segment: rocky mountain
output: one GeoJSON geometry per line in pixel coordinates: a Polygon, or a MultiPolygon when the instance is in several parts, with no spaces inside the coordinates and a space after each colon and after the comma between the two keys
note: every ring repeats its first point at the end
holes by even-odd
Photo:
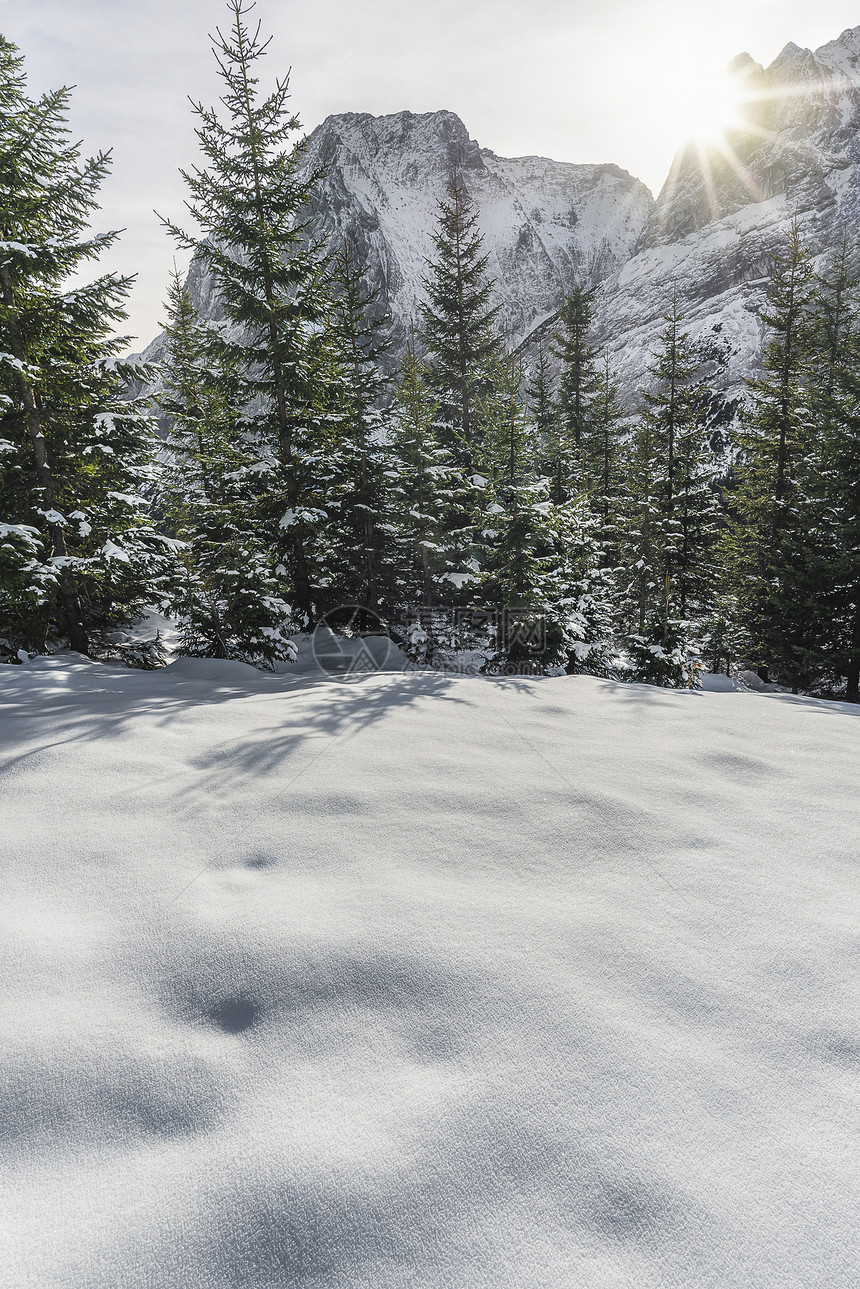
{"type": "Polygon", "coordinates": [[[478,146],[455,114],[441,111],[420,116],[407,112],[382,117],[354,114],[329,117],[310,137],[307,165],[326,167],[313,209],[313,227],[334,243],[349,237],[368,266],[369,273],[392,317],[395,346],[403,345],[411,319],[416,319],[440,199],[455,165],[478,210],[501,310],[500,323],[511,344],[518,345],[548,316],[554,316],[559,298],[574,281],[584,280],[596,285],[623,266],[643,236],[654,207],[648,188],[614,165],[578,165],[534,157],[506,159],[478,146]]]}
{"type": "MultiPolygon", "coordinates": [[[[405,111],[394,115],[343,114],[329,117],[310,135],[303,169],[324,171],[310,213],[309,234],[334,246],[348,238],[366,265],[367,278],[379,291],[380,310],[390,314],[391,362],[395,366],[418,311],[439,201],[455,165],[480,212],[480,224],[496,283],[501,325],[512,346],[519,346],[539,324],[554,316],[560,296],[577,280],[597,285],[627,262],[647,227],[654,206],[650,190],[615,165],[578,165],[534,157],[506,159],[478,146],[455,113],[443,111],[420,115],[405,111]]],[[[210,281],[192,264],[188,285],[202,316],[218,318],[219,305],[210,281]]],[[[160,338],[147,349],[148,358],[158,357],[160,338]]]]}
{"type": "MultiPolygon", "coordinates": [[[[713,357],[714,378],[729,400],[740,395],[743,377],[755,369],[762,342],[761,310],[766,296],[770,262],[792,220],[797,219],[818,256],[837,244],[860,210],[860,26],[814,52],[789,44],[766,70],[744,53],[732,65],[745,99],[743,124],[729,133],[720,147],[683,146],[656,202],[643,184],[614,165],[579,165],[535,157],[505,159],[478,145],[454,113],[331,116],[310,135],[306,165],[325,169],[311,212],[311,233],[336,241],[348,236],[365,259],[369,279],[379,288],[381,306],[390,313],[393,363],[417,314],[439,199],[455,164],[477,206],[508,341],[528,355],[551,329],[560,296],[576,280],[598,288],[598,336],[609,349],[628,398],[632,399],[646,372],[670,300],[676,292],[693,335],[713,357]]],[[[218,302],[210,283],[192,267],[189,283],[203,315],[218,316],[218,302]]],[[[157,357],[158,340],[147,353],[157,357]]]]}
{"type": "Polygon", "coordinates": [[[789,44],[766,70],[742,54],[731,67],[743,97],[744,126],[728,133],[721,147],[701,148],[689,144],[679,151],[635,254],[600,286],[600,334],[612,352],[615,366],[628,390],[638,385],[661,326],[662,316],[676,291],[692,334],[711,353],[720,353],[726,368],[715,377],[729,396],[739,395],[743,376],[755,371],[762,343],[761,310],[766,298],[771,259],[795,218],[817,257],[841,243],[844,230],[856,229],[860,200],[860,30],[859,26],[814,52],[789,44]]]}

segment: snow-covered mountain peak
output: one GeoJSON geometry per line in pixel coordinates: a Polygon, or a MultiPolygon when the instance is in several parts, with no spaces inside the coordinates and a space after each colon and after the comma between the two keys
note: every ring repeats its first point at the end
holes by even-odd
{"type": "MultiPolygon", "coordinates": [[[[519,345],[541,322],[554,315],[565,292],[578,280],[596,285],[623,265],[634,252],[652,212],[653,198],[647,187],[615,164],[571,164],[537,156],[505,158],[478,144],[456,113],[443,110],[420,114],[407,111],[380,116],[354,112],[330,116],[308,136],[304,165],[308,171],[321,170],[321,179],[310,209],[309,234],[335,248],[347,239],[365,264],[368,283],[378,290],[379,313],[389,315],[390,361],[396,364],[413,322],[418,321],[440,200],[444,195],[455,168],[474,202],[496,286],[501,328],[510,344],[519,345]]],[[[211,283],[192,265],[188,286],[203,316],[218,318],[219,304],[211,283]]],[[[146,353],[155,358],[162,342],[157,339],[146,353]]]]}
{"type": "MultiPolygon", "coordinates": [[[[550,329],[562,296],[575,281],[599,288],[601,336],[614,354],[625,391],[632,398],[645,377],[669,301],[677,292],[694,337],[727,358],[722,380],[729,393],[741,390],[741,377],[755,369],[762,337],[761,315],[772,257],[792,219],[796,217],[819,255],[860,218],[860,26],[813,52],[790,43],[766,69],[743,51],[728,69],[742,80],[746,124],[731,131],[722,148],[688,145],[679,152],[656,204],[646,186],[614,164],[579,165],[537,156],[504,158],[471,137],[463,121],[453,112],[346,113],[328,117],[309,137],[305,165],[324,171],[311,211],[310,232],[335,247],[347,237],[365,262],[368,281],[379,290],[379,308],[390,315],[391,362],[396,364],[413,320],[418,320],[440,199],[455,166],[474,201],[496,287],[502,329],[510,344],[520,345],[550,329]]],[[[192,267],[189,285],[203,315],[218,316],[218,301],[211,284],[192,267]]]]}
{"type": "Polygon", "coordinates": [[[777,195],[785,195],[800,212],[814,204],[832,177],[854,163],[858,153],[857,128],[860,118],[860,27],[814,52],[789,43],[766,70],[744,53],[731,66],[744,76],[748,99],[744,110],[751,127],[730,130],[725,143],[709,148],[689,144],[679,152],[658,200],[644,244],[663,244],[694,233],[744,208],[751,202],[764,202],[777,195]]]}
{"type": "Polygon", "coordinates": [[[452,168],[475,170],[484,168],[481,150],[457,115],[446,110],[422,114],[406,111],[376,117],[365,113],[349,113],[329,116],[313,133],[314,146],[327,153],[330,159],[347,152],[362,161],[376,160],[387,171],[397,171],[404,165],[424,163],[426,170],[446,177],[452,168]]]}
{"type": "Polygon", "coordinates": [[[860,84],[860,26],[846,30],[835,40],[826,44],[816,51],[814,57],[819,68],[829,70],[838,77],[842,77],[850,83],[860,84]]]}
{"type": "Polygon", "coordinates": [[[456,168],[476,207],[497,290],[502,328],[513,345],[521,342],[541,320],[554,313],[564,292],[578,279],[596,284],[623,264],[635,250],[654,203],[647,187],[615,165],[579,165],[538,157],[504,158],[478,144],[455,113],[442,110],[422,115],[406,111],[378,117],[356,113],[330,116],[310,135],[306,165],[323,167],[323,177],[312,207],[313,231],[334,245],[348,238],[366,264],[368,280],[379,290],[380,306],[391,315],[391,337],[395,356],[420,310],[440,198],[444,197],[451,173],[456,168]]]}
{"type": "Polygon", "coordinates": [[[771,263],[791,222],[797,219],[814,255],[820,257],[841,241],[844,230],[856,227],[860,212],[860,26],[814,52],[789,43],[765,70],[747,54],[738,55],[729,69],[745,77],[747,127],[731,130],[719,146],[686,145],[677,155],[636,255],[601,287],[603,330],[628,392],[642,383],[671,296],[677,294],[692,334],[708,351],[722,353],[726,365],[718,379],[732,398],[742,391],[742,377],[756,370],[762,339],[761,311],[766,297],[771,263]]]}

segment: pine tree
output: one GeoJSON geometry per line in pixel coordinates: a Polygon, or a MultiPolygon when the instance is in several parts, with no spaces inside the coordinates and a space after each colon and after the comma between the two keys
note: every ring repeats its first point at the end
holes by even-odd
{"type": "Polygon", "coordinates": [[[622,635],[630,635],[650,642],[660,640],[664,634],[664,605],[665,577],[663,527],[663,514],[660,502],[660,483],[657,427],[654,418],[640,414],[635,422],[625,456],[624,469],[626,484],[619,578],[619,618],[622,635]]]}
{"type": "Polygon", "coordinates": [[[617,563],[624,488],[623,464],[625,431],[624,418],[608,354],[604,352],[592,409],[593,427],[593,474],[595,482],[589,500],[591,512],[600,519],[601,563],[606,568],[617,563]]]}
{"type": "Polygon", "coordinates": [[[480,404],[482,455],[478,463],[484,481],[474,522],[476,553],[482,575],[473,600],[491,613],[495,628],[495,650],[490,670],[539,671],[554,668],[605,673],[607,665],[611,586],[600,566],[600,524],[589,512],[582,497],[555,505],[550,495],[550,481],[540,470],[541,454],[536,428],[522,393],[522,376],[515,356],[495,366],[491,389],[480,404]]]}
{"type": "Polygon", "coordinates": [[[651,539],[662,584],[663,623],[661,637],[665,644],[671,635],[670,622],[684,623],[692,616],[700,617],[707,612],[713,572],[712,550],[716,539],[718,504],[713,485],[713,469],[707,441],[707,429],[700,385],[695,381],[701,362],[684,326],[677,298],[673,300],[650,374],[652,388],[645,393],[642,419],[649,424],[648,438],[654,458],[650,468],[650,483],[657,509],[650,522],[651,539]]]}
{"type": "Polygon", "coordinates": [[[814,437],[807,446],[810,504],[815,507],[815,597],[822,610],[818,618],[820,627],[810,659],[822,679],[835,683],[844,678],[848,701],[860,702],[860,268],[858,252],[845,238],[818,281],[811,322],[809,376],[814,437]]]}
{"type": "Polygon", "coordinates": [[[313,619],[321,570],[312,568],[307,549],[326,520],[325,504],[330,454],[336,449],[342,418],[335,401],[336,380],[331,339],[327,327],[326,275],[322,250],[308,241],[305,213],[319,176],[301,174],[303,145],[290,142],[301,123],[288,107],[288,78],[277,80],[271,93],[261,97],[257,70],[270,42],[261,39],[259,22],[252,32],[245,21],[253,6],[245,0],[228,0],[233,26],[226,36],[217,28],[212,46],[223,84],[224,121],[216,109],[193,104],[205,167],[181,172],[190,192],[189,209],[205,237],[201,240],[166,222],[171,233],[212,274],[227,320],[220,339],[223,363],[238,374],[243,450],[253,454],[254,518],[268,544],[270,568],[285,568],[284,584],[300,622],[313,619]]]}
{"type": "Polygon", "coordinates": [[[236,394],[241,382],[227,365],[216,333],[201,324],[187,291],[175,273],[169,288],[166,355],[161,365],[163,392],[159,404],[171,419],[159,489],[159,506],[175,537],[182,543],[179,558],[181,572],[172,590],[172,606],[180,624],[181,651],[189,655],[228,658],[264,666],[293,656],[291,611],[280,595],[278,572],[271,567],[270,553],[255,524],[254,459],[236,426],[242,420],[236,394]]]}
{"type": "Polygon", "coordinates": [[[676,490],[674,498],[674,529],[671,557],[672,598],[679,619],[685,622],[693,618],[700,621],[711,610],[715,569],[714,553],[720,524],[720,504],[714,481],[715,471],[694,399],[691,418],[679,427],[676,445],[676,490]]]}
{"type": "Polygon", "coordinates": [[[70,94],[66,87],[33,100],[27,96],[23,59],[14,45],[0,37],[0,436],[3,457],[0,594],[7,648],[42,651],[51,640],[67,639],[74,650],[89,654],[109,628],[135,619],[146,604],[159,597],[169,560],[169,547],[149,523],[144,493],[151,483],[155,440],[152,423],[138,402],[127,400],[128,382],[141,373],[116,360],[129,341],[111,333],[125,318],[124,305],[133,280],[106,273],[87,284],[66,288],[70,276],[113,244],[118,233],[91,235],[86,231],[98,206],[97,193],[111,163],[107,152],[81,162],[79,147],[69,143],[67,116],[70,94]]]}
{"type": "Polygon", "coordinates": [[[388,525],[397,564],[396,593],[401,604],[418,603],[429,607],[439,602],[445,584],[442,579],[451,573],[462,572],[453,560],[457,539],[452,530],[458,497],[458,474],[450,453],[438,441],[435,431],[439,408],[428,388],[427,369],[417,354],[414,330],[401,365],[392,418],[392,437],[388,469],[390,518],[388,525]]]}
{"type": "Polygon", "coordinates": [[[620,538],[619,603],[621,633],[635,665],[635,677],[648,682],[675,686],[689,683],[692,673],[686,659],[691,650],[690,619],[695,618],[700,631],[709,606],[717,525],[717,503],[707,446],[707,433],[696,376],[701,363],[682,324],[684,320],[674,298],[650,373],[650,389],[646,389],[627,452],[625,517],[620,538]]]}
{"type": "Polygon", "coordinates": [[[483,238],[477,227],[478,214],[458,172],[453,172],[446,197],[438,202],[438,227],[432,238],[436,257],[428,262],[429,274],[423,283],[428,299],[422,307],[423,339],[429,358],[431,388],[439,404],[440,425],[443,445],[453,451],[466,474],[471,472],[476,448],[477,402],[489,389],[488,367],[501,351],[495,328],[499,307],[492,303],[493,285],[487,273],[488,255],[483,252],[483,238]]]}
{"type": "Polygon", "coordinates": [[[555,611],[562,630],[562,652],[566,672],[614,677],[614,662],[617,609],[615,579],[607,561],[607,530],[600,517],[595,514],[583,494],[553,507],[554,548],[552,568],[558,590],[555,611]]]}
{"type": "Polygon", "coordinates": [[[538,668],[559,648],[560,634],[549,621],[556,590],[553,580],[552,507],[536,468],[537,442],[522,394],[522,375],[515,357],[497,361],[490,370],[491,385],[478,404],[481,451],[478,461],[482,481],[474,523],[476,554],[482,571],[477,600],[493,612],[495,627],[494,669],[512,670],[538,668]]]}
{"type": "Polygon", "coordinates": [[[343,416],[328,508],[333,519],[325,535],[328,554],[323,557],[336,600],[371,607],[376,612],[392,591],[392,572],[384,525],[385,497],[385,453],[383,439],[386,417],[381,407],[387,382],[379,363],[388,346],[380,335],[387,319],[379,306],[379,292],[369,287],[353,245],[346,240],[331,261],[335,292],[331,328],[341,367],[339,407],[343,416]]]}
{"type": "Polygon", "coordinates": [[[600,435],[595,433],[594,406],[598,394],[600,379],[596,361],[598,352],[591,342],[594,293],[576,284],[564,298],[559,309],[559,329],[554,333],[551,353],[560,361],[561,369],[557,399],[557,435],[553,448],[551,464],[553,499],[559,503],[576,493],[596,493],[600,476],[600,435]]]}
{"type": "Polygon", "coordinates": [[[763,316],[771,335],[764,354],[762,376],[749,382],[750,401],[737,438],[745,459],[733,499],[734,515],[723,542],[748,661],[766,678],[771,668],[797,689],[808,679],[810,655],[821,627],[820,610],[814,591],[815,560],[811,536],[815,526],[807,485],[811,416],[807,374],[810,355],[810,315],[813,297],[813,269],[810,256],[796,223],[787,236],[784,250],[775,257],[768,309],[763,316]]]}
{"type": "Polygon", "coordinates": [[[543,344],[541,342],[530,376],[530,381],[526,390],[531,419],[534,429],[541,459],[546,464],[547,474],[551,473],[551,465],[557,426],[557,409],[551,379],[550,367],[543,344]]]}

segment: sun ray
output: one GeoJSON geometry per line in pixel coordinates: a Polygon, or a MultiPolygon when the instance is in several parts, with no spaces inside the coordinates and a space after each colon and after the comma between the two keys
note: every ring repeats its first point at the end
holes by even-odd
{"type": "Polygon", "coordinates": [[[715,147],[726,162],[739,179],[755,201],[759,202],[766,200],[766,194],[749,169],[741,160],[727,139],[717,141],[715,147]]]}
{"type": "Polygon", "coordinates": [[[709,150],[697,139],[696,146],[699,159],[699,167],[706,193],[712,217],[716,219],[720,214],[710,161],[709,150]]]}

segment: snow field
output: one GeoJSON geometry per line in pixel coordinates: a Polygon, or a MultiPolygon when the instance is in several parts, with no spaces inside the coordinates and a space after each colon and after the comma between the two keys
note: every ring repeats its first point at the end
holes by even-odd
{"type": "Polygon", "coordinates": [[[13,1289],[569,1289],[845,1289],[857,1276],[858,1124],[857,853],[860,726],[854,709],[781,695],[672,692],[582,678],[495,680],[385,671],[349,682],[260,674],[238,664],[186,661],[143,674],[58,657],[0,671],[0,770],[5,868],[0,947],[6,992],[0,1107],[9,1245],[0,1255],[0,1284],[13,1289]]]}

